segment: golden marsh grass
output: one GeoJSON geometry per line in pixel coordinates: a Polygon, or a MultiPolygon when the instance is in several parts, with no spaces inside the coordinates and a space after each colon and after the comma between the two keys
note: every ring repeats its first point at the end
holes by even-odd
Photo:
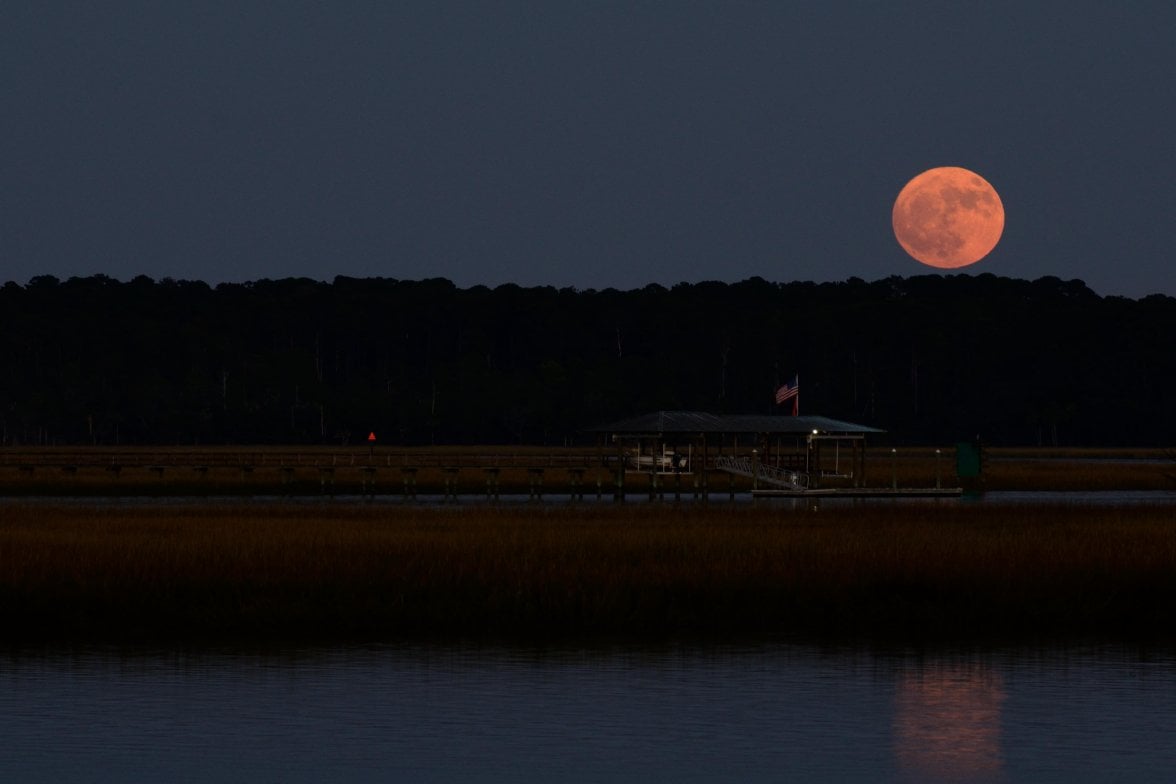
{"type": "Polygon", "coordinates": [[[304,638],[383,638],[418,635],[813,635],[924,638],[1062,636],[1168,637],[1176,627],[1176,528],[1170,508],[998,506],[930,503],[856,506],[805,513],[766,506],[632,505],[427,508],[343,505],[186,505],[131,508],[8,504],[0,522],[0,620],[9,640],[144,636],[304,638]]]}

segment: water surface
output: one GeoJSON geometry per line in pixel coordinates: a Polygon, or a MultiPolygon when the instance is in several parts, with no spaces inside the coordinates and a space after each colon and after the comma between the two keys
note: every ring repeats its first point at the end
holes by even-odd
{"type": "Polygon", "coordinates": [[[641,781],[1101,781],[1164,780],[1176,775],[1176,657],[1171,652],[1109,647],[939,651],[871,650],[768,644],[571,647],[453,646],[419,645],[249,651],[224,650],[187,652],[98,648],[13,652],[0,660],[0,780],[25,782],[114,781],[641,781]]]}

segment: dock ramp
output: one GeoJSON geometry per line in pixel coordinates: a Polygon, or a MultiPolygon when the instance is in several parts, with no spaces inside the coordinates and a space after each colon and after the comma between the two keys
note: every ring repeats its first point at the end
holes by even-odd
{"type": "Polygon", "coordinates": [[[792,490],[806,490],[808,486],[808,475],[795,470],[777,467],[757,462],[753,463],[752,459],[747,457],[720,456],[715,459],[714,467],[718,470],[741,476],[757,479],[759,483],[792,490]]]}

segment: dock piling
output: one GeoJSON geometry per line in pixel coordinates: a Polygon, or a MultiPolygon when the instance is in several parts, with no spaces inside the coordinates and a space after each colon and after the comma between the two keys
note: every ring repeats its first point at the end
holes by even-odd
{"type": "Polygon", "coordinates": [[[579,500],[583,500],[582,479],[585,468],[569,468],[568,470],[570,481],[570,499],[574,501],[579,500]]]}
{"type": "Polygon", "coordinates": [[[360,467],[362,486],[362,495],[370,498],[374,498],[375,492],[375,480],[376,468],[370,465],[360,467]]]}
{"type": "Polygon", "coordinates": [[[530,500],[537,501],[541,500],[542,496],[542,488],[545,469],[541,467],[528,468],[529,480],[530,500]]]}
{"type": "Polygon", "coordinates": [[[448,466],[450,467],[443,467],[442,470],[444,477],[444,500],[447,502],[452,502],[456,503],[458,499],[457,496],[458,488],[457,475],[459,471],[458,467],[448,466]]]}
{"type": "Polygon", "coordinates": [[[332,498],[334,495],[335,483],[334,466],[322,466],[319,468],[320,484],[320,494],[329,494],[332,498]]]}
{"type": "Polygon", "coordinates": [[[486,476],[486,496],[487,500],[499,501],[499,475],[500,469],[497,467],[487,467],[483,469],[486,476]]]}
{"type": "Polygon", "coordinates": [[[417,468],[405,466],[401,468],[403,484],[403,498],[406,499],[416,500],[416,480],[417,468]]]}

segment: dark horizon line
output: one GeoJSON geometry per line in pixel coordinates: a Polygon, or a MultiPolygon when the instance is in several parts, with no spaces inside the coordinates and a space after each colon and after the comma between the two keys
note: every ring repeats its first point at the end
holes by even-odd
{"type": "Polygon", "coordinates": [[[333,286],[341,282],[366,281],[385,283],[444,283],[458,291],[487,290],[492,291],[510,287],[526,290],[548,289],[578,293],[597,292],[613,292],[626,293],[644,291],[652,287],[667,291],[684,286],[718,285],[733,286],[749,283],[764,283],[781,286],[838,286],[854,284],[873,285],[892,280],[904,281],[931,278],[946,280],[965,278],[975,280],[988,278],[1017,283],[1064,283],[1081,286],[1099,298],[1138,301],[1155,297],[1172,299],[1176,296],[1158,291],[1136,297],[1125,295],[1104,295],[1094,290],[1081,278],[1063,279],[1055,275],[1047,275],[1032,279],[1000,275],[990,272],[972,273],[960,271],[944,271],[905,275],[891,275],[868,280],[855,275],[839,280],[817,281],[811,279],[775,280],[756,275],[733,281],[710,279],[692,281],[684,280],[669,284],[654,281],[633,288],[559,286],[552,284],[527,284],[508,282],[495,284],[479,283],[463,286],[444,276],[417,278],[400,278],[388,276],[355,276],[338,274],[329,279],[305,276],[263,277],[241,281],[214,281],[197,278],[152,277],[144,272],[125,280],[102,272],[61,278],[50,273],[32,276],[24,284],[11,279],[0,285],[0,289],[12,286],[25,289],[38,285],[39,280],[54,285],[98,280],[127,285],[142,281],[157,285],[183,285],[200,284],[212,289],[224,287],[250,287],[262,284],[296,281],[306,281],[320,285],[333,286]]]}

